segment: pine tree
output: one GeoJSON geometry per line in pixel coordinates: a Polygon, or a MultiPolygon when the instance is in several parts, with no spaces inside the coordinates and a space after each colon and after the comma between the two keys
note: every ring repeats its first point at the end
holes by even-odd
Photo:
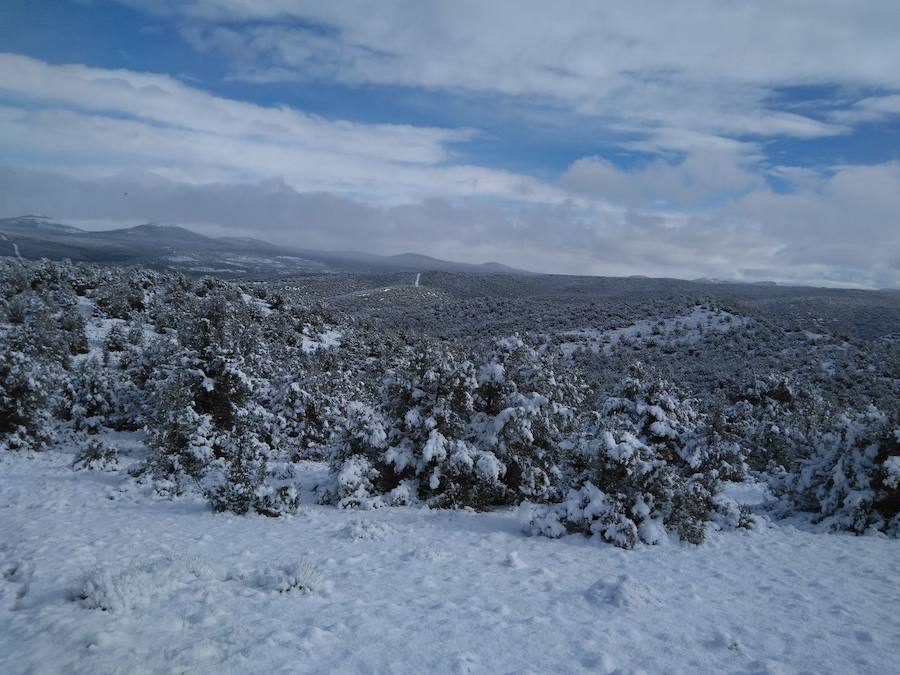
{"type": "Polygon", "coordinates": [[[48,370],[42,363],[19,351],[11,350],[0,350],[0,449],[17,450],[40,450],[52,439],[52,404],[51,387],[52,379],[48,370]]]}
{"type": "Polygon", "coordinates": [[[475,407],[477,412],[471,426],[473,443],[479,448],[493,453],[504,468],[501,479],[507,490],[502,501],[515,502],[525,499],[544,501],[557,497],[560,486],[562,450],[575,427],[577,406],[581,403],[581,384],[571,372],[558,374],[552,354],[540,354],[517,337],[496,341],[489,359],[479,370],[475,407]]]}
{"type": "Polygon", "coordinates": [[[708,467],[719,463],[715,449],[702,445],[704,419],[689,400],[671,384],[652,376],[638,363],[586,428],[577,446],[573,463],[581,472],[563,503],[529,510],[529,526],[533,532],[556,537],[570,531],[599,536],[602,540],[629,549],[639,541],[650,544],[658,543],[668,531],[691,543],[701,543],[705,537],[706,523],[715,517],[724,516],[739,521],[734,504],[718,498],[718,471],[708,467]]]}
{"type": "Polygon", "coordinates": [[[321,496],[323,502],[336,504],[344,508],[377,505],[375,497],[397,486],[384,481],[387,468],[384,458],[384,452],[387,446],[387,435],[383,418],[372,407],[357,401],[351,401],[347,406],[335,438],[331,466],[331,486],[323,488],[321,496]]]}
{"type": "Polygon", "coordinates": [[[152,455],[150,464],[155,478],[162,486],[164,491],[180,494],[188,482],[197,482],[202,478],[215,456],[215,437],[211,416],[197,412],[194,401],[195,376],[185,370],[174,369],[160,372],[152,382],[151,392],[153,401],[148,428],[148,440],[152,455]]]}
{"type": "Polygon", "coordinates": [[[816,435],[809,456],[796,458],[791,472],[783,474],[773,482],[789,507],[815,514],[814,519],[832,530],[843,530],[862,533],[872,529],[900,537],[900,414],[889,415],[873,407],[861,413],[844,413],[838,416],[827,429],[816,435]]]}

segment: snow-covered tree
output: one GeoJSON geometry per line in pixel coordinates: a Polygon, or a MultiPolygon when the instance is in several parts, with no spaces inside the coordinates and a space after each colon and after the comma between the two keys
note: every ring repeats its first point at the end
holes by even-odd
{"type": "Polygon", "coordinates": [[[736,505],[717,498],[719,472],[712,467],[720,463],[716,453],[721,449],[701,443],[706,435],[700,432],[702,418],[689,400],[671,384],[652,377],[638,364],[596,415],[580,439],[573,456],[573,463],[580,472],[575,484],[562,503],[526,509],[528,526],[532,532],[549,536],[559,536],[567,532],[583,532],[624,548],[631,548],[639,541],[649,544],[657,543],[670,531],[691,544],[703,542],[707,521],[718,515],[737,515],[718,511],[736,511],[736,505]]]}
{"type": "Polygon", "coordinates": [[[496,502],[503,489],[500,477],[506,469],[490,450],[477,447],[469,440],[469,426],[474,410],[474,399],[478,384],[475,369],[472,363],[445,346],[425,342],[399,360],[386,374],[382,388],[382,399],[388,422],[388,448],[383,457],[393,487],[406,480],[416,485],[417,497],[439,507],[472,506],[478,508],[496,502]]]}
{"type": "Polygon", "coordinates": [[[87,359],[74,367],[69,384],[71,406],[70,413],[73,425],[76,430],[92,434],[99,433],[103,427],[111,426],[110,421],[114,413],[114,401],[115,390],[110,377],[110,372],[96,359],[87,359]]]}
{"type": "Polygon", "coordinates": [[[287,381],[273,388],[268,398],[267,409],[272,413],[272,439],[273,445],[281,455],[293,461],[304,459],[319,459],[324,455],[334,427],[336,417],[340,414],[339,403],[334,400],[334,396],[317,378],[309,377],[300,380],[293,376],[287,381]]]}
{"type": "Polygon", "coordinates": [[[841,413],[830,428],[817,436],[807,456],[797,459],[791,471],[776,477],[776,485],[790,508],[813,513],[816,520],[833,530],[845,530],[859,533],[874,530],[900,537],[900,416],[895,412],[893,416],[871,407],[863,413],[841,413]]]}
{"type": "Polygon", "coordinates": [[[383,457],[387,446],[387,434],[383,417],[371,407],[361,402],[351,401],[347,406],[335,437],[331,465],[331,485],[321,487],[322,501],[344,507],[379,506],[378,496],[397,486],[386,483],[387,468],[383,457]]]}
{"type": "Polygon", "coordinates": [[[517,337],[496,341],[488,360],[478,369],[478,386],[475,399],[476,414],[471,425],[472,441],[477,448],[493,453],[503,469],[500,478],[506,490],[503,501],[516,502],[525,499],[544,502],[557,496],[561,476],[560,463],[577,418],[577,407],[583,402],[580,381],[570,373],[558,373],[552,354],[541,354],[517,337]]]}
{"type": "Polygon", "coordinates": [[[38,450],[43,448],[52,437],[53,378],[48,368],[36,359],[16,350],[0,350],[0,449],[17,450],[38,450]]]}
{"type": "Polygon", "coordinates": [[[214,445],[215,435],[211,416],[197,411],[194,400],[194,393],[196,376],[186,370],[171,370],[154,381],[151,391],[153,403],[148,423],[148,441],[151,451],[150,468],[161,491],[180,495],[187,483],[199,481],[215,459],[214,445]]]}
{"type": "Polygon", "coordinates": [[[94,437],[86,443],[77,455],[73,463],[73,468],[77,470],[114,470],[118,464],[118,449],[105,443],[98,438],[94,437]]]}

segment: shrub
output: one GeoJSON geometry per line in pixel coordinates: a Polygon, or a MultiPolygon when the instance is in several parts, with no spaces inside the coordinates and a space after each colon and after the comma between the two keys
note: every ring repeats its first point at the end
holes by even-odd
{"type": "Polygon", "coordinates": [[[98,439],[94,438],[88,442],[81,452],[78,453],[73,463],[73,467],[77,470],[85,469],[112,470],[118,466],[118,450],[113,446],[108,446],[98,439]]]}
{"type": "Polygon", "coordinates": [[[71,406],[70,411],[73,425],[76,430],[92,434],[99,433],[103,427],[109,426],[109,419],[113,413],[114,405],[113,398],[115,391],[109,372],[97,359],[89,359],[74,366],[69,385],[71,406]]]}
{"type": "Polygon", "coordinates": [[[106,567],[98,567],[84,576],[73,598],[79,601],[82,607],[117,613],[123,612],[146,605],[150,600],[154,590],[159,582],[154,573],[158,569],[157,565],[148,564],[129,568],[117,573],[106,567]]]}
{"type": "Polygon", "coordinates": [[[624,548],[631,548],[639,541],[649,544],[659,543],[669,531],[689,543],[701,543],[705,537],[706,523],[720,511],[734,508],[727,502],[717,500],[718,471],[712,467],[719,463],[718,449],[704,444],[703,420],[689,400],[671,384],[651,377],[638,365],[606,402],[578,444],[572,463],[579,472],[574,485],[562,503],[524,509],[526,526],[533,533],[555,537],[570,532],[580,532],[624,548]]]}
{"type": "Polygon", "coordinates": [[[865,413],[841,414],[830,429],[818,435],[809,456],[797,459],[789,472],[783,473],[775,485],[789,507],[814,514],[814,520],[833,530],[863,533],[869,530],[881,531],[894,536],[900,535],[900,420],[896,414],[892,417],[874,408],[869,408],[865,413]]]}
{"type": "Polygon", "coordinates": [[[320,497],[322,502],[336,504],[344,508],[373,505],[374,496],[387,490],[381,479],[385,470],[383,454],[387,446],[387,436],[383,419],[372,407],[357,401],[353,401],[348,404],[341,424],[336,435],[331,464],[331,485],[321,488],[320,497]]]}
{"type": "Polygon", "coordinates": [[[25,449],[40,450],[52,439],[52,415],[51,378],[45,365],[19,351],[9,350],[0,355],[0,449],[16,450],[25,449]]]}
{"type": "Polygon", "coordinates": [[[321,589],[325,584],[325,578],[318,568],[310,561],[305,559],[295,562],[265,566],[253,572],[236,571],[229,574],[227,579],[243,581],[250,586],[259,590],[281,593],[287,593],[293,591],[304,593],[314,592],[321,589]]]}

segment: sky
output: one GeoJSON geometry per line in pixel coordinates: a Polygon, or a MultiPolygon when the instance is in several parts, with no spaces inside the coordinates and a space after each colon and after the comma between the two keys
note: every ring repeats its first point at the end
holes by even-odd
{"type": "Polygon", "coordinates": [[[289,245],[386,253],[415,252],[463,262],[497,261],[536,271],[571,274],[697,277],[869,288],[900,288],[900,2],[894,0],[688,1],[481,1],[129,0],[4,0],[0,13],[0,217],[39,213],[89,227],[152,221],[179,224],[210,233],[250,235],[289,245]]]}

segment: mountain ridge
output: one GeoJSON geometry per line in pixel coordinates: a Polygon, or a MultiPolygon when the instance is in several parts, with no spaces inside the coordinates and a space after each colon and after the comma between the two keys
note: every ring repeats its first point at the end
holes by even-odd
{"type": "Polygon", "coordinates": [[[361,251],[332,251],[280,245],[250,237],[211,237],[179,225],[150,222],[130,227],[105,230],[87,230],[56,222],[50,216],[30,215],[0,219],[0,255],[28,258],[72,259],[77,261],[125,264],[144,264],[149,266],[175,268],[186,272],[232,274],[238,276],[267,276],[314,272],[412,272],[451,271],[487,274],[533,274],[495,262],[465,263],[444,260],[417,253],[382,255],[361,251]]]}

